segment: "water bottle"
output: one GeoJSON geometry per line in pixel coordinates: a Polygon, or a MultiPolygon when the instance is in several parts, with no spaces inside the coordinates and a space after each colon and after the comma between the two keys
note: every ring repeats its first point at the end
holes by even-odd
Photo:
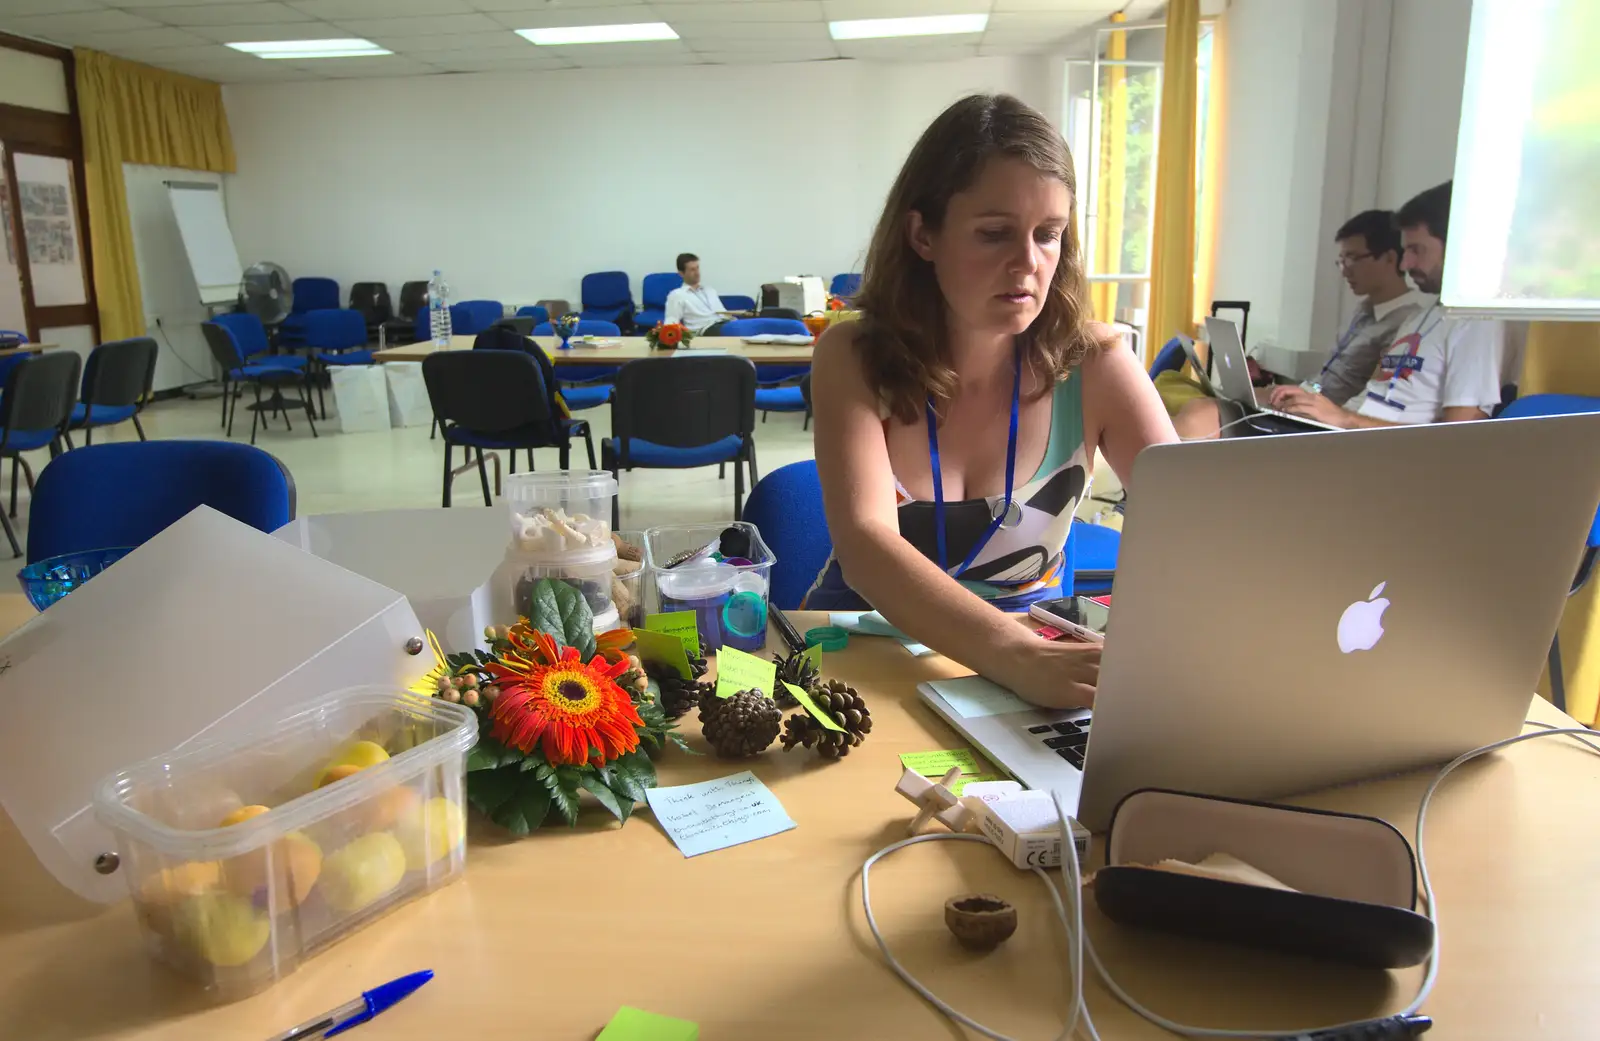
{"type": "Polygon", "coordinates": [[[447,301],[447,287],[439,270],[435,269],[429,284],[430,330],[435,348],[448,348],[452,335],[451,321],[447,301]]]}

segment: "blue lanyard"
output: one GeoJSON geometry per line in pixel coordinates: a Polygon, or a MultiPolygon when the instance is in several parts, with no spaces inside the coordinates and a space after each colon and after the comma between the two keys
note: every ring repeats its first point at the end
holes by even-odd
{"type": "MultiPolygon", "coordinates": [[[[975,544],[955,574],[957,578],[968,569],[1009,515],[1013,502],[1015,460],[1019,425],[1021,372],[1020,348],[1014,348],[1014,379],[1008,439],[1004,503],[993,519],[988,528],[975,544]]],[[[937,433],[937,418],[930,399],[924,406],[928,430],[930,460],[934,489],[934,521],[939,566],[948,574],[947,552],[941,465],[937,433]]]]}
{"type": "MultiPolygon", "coordinates": [[[[1406,357],[1414,357],[1419,351],[1425,337],[1444,319],[1443,314],[1424,329],[1423,324],[1438,306],[1438,300],[1436,299],[1418,320],[1417,341],[1407,349],[1406,357]]],[[[1402,369],[1397,365],[1392,374],[1381,400],[1383,404],[1404,410],[1404,405],[1397,405],[1391,401],[1393,391],[1396,387],[1401,375],[1402,369]]]]}
{"type": "Polygon", "coordinates": [[[1335,349],[1320,371],[1319,379],[1327,374],[1352,342],[1357,332],[1362,319],[1365,315],[1365,309],[1358,309],[1347,329],[1337,343],[1335,349]]]}

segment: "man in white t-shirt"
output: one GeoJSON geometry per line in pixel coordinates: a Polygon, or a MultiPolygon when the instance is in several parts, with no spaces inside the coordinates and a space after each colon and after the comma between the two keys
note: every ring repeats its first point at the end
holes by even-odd
{"type": "MultiPolygon", "coordinates": [[[[1491,320],[1446,318],[1436,299],[1400,326],[1395,341],[1381,354],[1379,365],[1355,411],[1349,411],[1324,396],[1302,388],[1289,388],[1274,399],[1279,409],[1341,427],[1356,428],[1486,419],[1501,399],[1500,365],[1504,333],[1501,323],[1491,320]]],[[[1402,267],[1421,292],[1436,296],[1441,288],[1452,183],[1446,182],[1415,197],[1397,213],[1403,242],[1402,267]]]]}
{"type": "Polygon", "coordinates": [[[701,282],[699,257],[690,253],[678,254],[676,266],[685,284],[669,293],[666,301],[665,320],[667,324],[681,324],[697,335],[712,334],[730,317],[716,292],[701,282]]]}

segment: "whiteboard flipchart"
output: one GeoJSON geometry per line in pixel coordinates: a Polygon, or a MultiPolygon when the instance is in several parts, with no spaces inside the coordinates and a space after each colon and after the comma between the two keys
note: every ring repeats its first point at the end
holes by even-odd
{"type": "Polygon", "coordinates": [[[232,303],[237,297],[243,271],[225,213],[221,191],[216,184],[169,181],[166,185],[183,242],[203,303],[232,303]]]}

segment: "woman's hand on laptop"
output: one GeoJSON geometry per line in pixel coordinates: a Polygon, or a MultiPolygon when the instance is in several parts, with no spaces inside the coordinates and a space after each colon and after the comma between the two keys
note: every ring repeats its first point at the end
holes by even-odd
{"type": "Polygon", "coordinates": [[[1050,708],[1084,708],[1092,706],[1098,681],[1102,645],[1092,643],[1032,638],[1034,642],[1009,659],[1001,674],[989,677],[1031,703],[1050,708]]]}

